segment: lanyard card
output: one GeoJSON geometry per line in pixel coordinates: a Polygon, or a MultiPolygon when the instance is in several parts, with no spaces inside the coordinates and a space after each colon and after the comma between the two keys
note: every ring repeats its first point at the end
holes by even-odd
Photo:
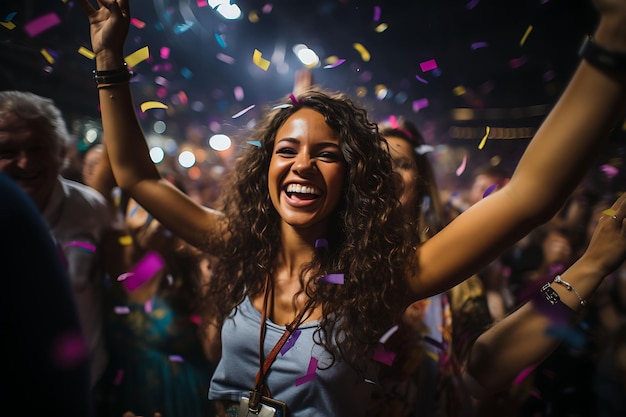
{"type": "Polygon", "coordinates": [[[287,408],[285,403],[274,399],[262,396],[259,405],[259,409],[256,413],[249,409],[249,398],[245,397],[241,397],[240,403],[238,417],[288,417],[287,408]]]}

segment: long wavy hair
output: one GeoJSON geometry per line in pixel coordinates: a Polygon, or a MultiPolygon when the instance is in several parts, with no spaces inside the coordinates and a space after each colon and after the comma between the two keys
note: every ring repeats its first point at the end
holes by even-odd
{"type": "Polygon", "coordinates": [[[212,279],[205,298],[206,314],[222,323],[247,296],[253,297],[263,293],[265,274],[270,273],[281,247],[279,215],[272,204],[268,190],[268,171],[277,131],[289,117],[304,107],[313,109],[323,115],[327,124],[338,134],[340,148],[347,166],[342,199],[332,214],[327,236],[328,246],[318,248],[310,262],[300,271],[300,281],[304,292],[318,306],[322,306],[323,316],[313,339],[337,359],[337,355],[359,370],[366,355],[384,332],[397,322],[406,305],[404,298],[407,294],[405,279],[408,261],[413,255],[407,234],[411,232],[401,216],[399,197],[399,176],[393,173],[391,159],[376,125],[369,120],[366,111],[343,94],[311,89],[292,99],[286,98],[283,103],[273,107],[256,127],[247,143],[251,144],[238,161],[229,184],[224,188],[223,209],[228,225],[228,238],[223,244],[226,250],[213,267],[212,279]],[[343,273],[345,282],[341,285],[319,283],[317,279],[331,273],[343,273]]]}

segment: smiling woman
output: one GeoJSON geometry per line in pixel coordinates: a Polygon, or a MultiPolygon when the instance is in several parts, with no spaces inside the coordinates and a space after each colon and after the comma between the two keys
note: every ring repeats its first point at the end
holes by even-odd
{"type": "MultiPolygon", "coordinates": [[[[244,149],[224,194],[222,213],[199,205],[162,178],[150,159],[145,139],[135,116],[122,52],[129,25],[127,0],[99,0],[97,9],[87,0],[78,0],[89,18],[92,47],[96,57],[96,75],[111,79],[98,87],[107,147],[117,184],[171,232],[217,258],[205,298],[207,321],[222,328],[223,353],[212,380],[209,397],[220,402],[222,414],[243,415],[249,412],[275,416],[364,415],[381,360],[380,340],[411,303],[453,287],[490,262],[508,246],[554,215],[590,166],[599,146],[617,121],[626,102],[626,75],[614,69],[600,68],[583,61],[564,94],[533,139],[507,186],[476,204],[428,240],[414,247],[413,228],[407,224],[399,201],[400,188],[386,144],[365,111],[344,95],[312,89],[286,99],[265,113],[248,139],[260,145],[244,149]]],[[[558,343],[544,334],[546,319],[529,303],[493,328],[470,357],[471,386],[475,393],[504,387],[521,370],[546,356],[558,343]]],[[[603,277],[623,261],[626,254],[623,219],[626,214],[625,196],[612,206],[617,218],[603,217],[599,235],[586,254],[561,277],[583,297],[589,297],[603,277]]],[[[626,51],[626,1],[597,0],[602,19],[594,37],[608,51],[626,51]]],[[[582,308],[566,289],[558,285],[549,295],[574,310],[582,308]]]]}

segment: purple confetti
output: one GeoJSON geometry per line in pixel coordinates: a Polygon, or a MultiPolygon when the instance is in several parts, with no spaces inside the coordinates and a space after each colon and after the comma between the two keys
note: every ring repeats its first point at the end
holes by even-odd
{"type": "Polygon", "coordinates": [[[184,362],[184,359],[179,355],[171,355],[170,354],[169,359],[171,362],[176,362],[180,363],[184,362]]]}
{"type": "Polygon", "coordinates": [[[55,364],[62,369],[71,369],[84,362],[88,356],[87,346],[82,334],[78,331],[69,331],[59,336],[54,342],[52,348],[52,353],[55,364]]]}
{"type": "Polygon", "coordinates": [[[115,306],[114,309],[114,313],[117,314],[129,314],[130,312],[130,308],[127,306],[115,306]]]}
{"type": "Polygon", "coordinates": [[[603,173],[609,178],[613,178],[617,176],[619,172],[619,170],[615,167],[611,165],[605,164],[600,168],[603,173]]]}
{"type": "Polygon", "coordinates": [[[377,22],[380,20],[381,14],[381,7],[379,6],[374,6],[374,15],[373,19],[376,23],[377,22]]]}
{"type": "Polygon", "coordinates": [[[120,385],[123,379],[124,375],[124,371],[123,369],[119,369],[117,372],[113,382],[113,385],[120,385]]]}
{"type": "Polygon", "coordinates": [[[340,284],[338,285],[344,284],[344,274],[329,274],[319,279],[319,283],[340,284]]]}
{"type": "Polygon", "coordinates": [[[311,357],[308,367],[306,375],[303,376],[296,379],[295,385],[298,386],[314,379],[316,373],[318,362],[317,358],[311,357]]]}
{"type": "Polygon", "coordinates": [[[481,48],[487,47],[488,46],[487,42],[476,42],[471,44],[471,49],[474,50],[481,48]]]}
{"type": "Polygon", "coordinates": [[[477,6],[480,0],[471,0],[466,6],[467,9],[470,10],[471,10],[477,6]]]}
{"type": "Polygon", "coordinates": [[[64,249],[71,246],[80,248],[92,253],[96,251],[96,247],[90,243],[77,241],[72,241],[63,245],[64,249]]]}
{"type": "Polygon", "coordinates": [[[321,239],[317,239],[315,242],[315,248],[328,248],[328,242],[326,239],[322,238],[321,239]]]}
{"type": "Polygon", "coordinates": [[[330,69],[335,68],[344,63],[346,60],[342,58],[343,59],[339,59],[335,62],[324,66],[323,69],[330,69]]]}
{"type": "Polygon", "coordinates": [[[280,354],[283,355],[292,348],[295,344],[301,333],[301,331],[299,330],[295,330],[290,336],[283,346],[280,351],[280,354]]]}
{"type": "Polygon", "coordinates": [[[490,186],[484,192],[482,197],[484,198],[491,194],[491,193],[497,189],[498,185],[499,184],[494,184],[490,186]]]}
{"type": "Polygon", "coordinates": [[[384,364],[390,366],[392,365],[396,355],[395,353],[389,350],[385,349],[383,345],[378,345],[373,355],[373,360],[384,364]]]}
{"type": "Polygon", "coordinates": [[[429,106],[429,102],[427,98],[423,98],[418,100],[413,101],[412,106],[412,108],[414,112],[418,112],[420,110],[429,106]]]}
{"type": "Polygon", "coordinates": [[[415,78],[419,81],[425,84],[428,84],[428,81],[422,78],[418,75],[415,75],[415,78]]]}

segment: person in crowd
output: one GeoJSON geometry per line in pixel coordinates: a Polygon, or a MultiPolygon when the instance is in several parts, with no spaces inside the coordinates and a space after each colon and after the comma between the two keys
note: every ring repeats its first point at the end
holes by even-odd
{"type": "MultiPolygon", "coordinates": [[[[626,53],[626,1],[597,1],[601,20],[569,85],[529,145],[507,185],[464,212],[435,235],[414,248],[399,199],[399,178],[394,174],[390,156],[382,138],[364,110],[343,95],[313,89],[290,97],[268,111],[249,137],[252,144],[240,157],[220,212],[199,205],[160,176],[149,155],[146,142],[134,112],[122,50],[131,18],[128,1],[100,0],[96,9],[88,0],[79,0],[89,19],[105,139],[117,184],[174,234],[217,258],[205,296],[206,314],[221,325],[222,354],[210,384],[209,398],[217,401],[219,414],[260,413],[267,415],[364,415],[377,373],[375,355],[381,339],[411,303],[447,290],[478,271],[530,230],[551,218],[585,174],[626,105],[626,69],[594,59],[593,48],[607,54],[626,53]]],[[[543,334],[547,319],[541,314],[542,300],[557,311],[582,308],[578,298],[589,298],[600,281],[622,261],[625,252],[623,222],[626,211],[619,200],[613,208],[615,218],[604,215],[599,228],[619,243],[592,242],[588,251],[560,277],[577,292],[559,282],[550,282],[537,294],[538,302],[528,303],[483,333],[472,346],[464,379],[474,395],[501,389],[525,368],[543,358],[559,342],[543,334]]]]}
{"type": "Polygon", "coordinates": [[[61,112],[51,100],[29,92],[13,91],[0,91],[0,171],[13,179],[31,198],[43,216],[67,268],[84,335],[86,339],[91,366],[91,385],[97,413],[104,405],[101,400],[106,387],[102,382],[108,360],[102,325],[102,302],[103,280],[106,269],[107,235],[113,228],[105,200],[98,192],[84,185],[61,177],[60,172],[64,162],[68,133],[61,112]]]}
{"type": "MultiPolygon", "coordinates": [[[[380,389],[375,392],[372,410],[368,410],[368,415],[395,416],[411,416],[418,410],[422,416],[454,416],[473,415],[471,400],[460,382],[462,364],[473,341],[491,322],[481,282],[478,276],[474,275],[446,292],[412,303],[404,314],[398,332],[385,344],[385,348],[393,351],[396,356],[391,366],[382,373],[379,381],[380,389]]],[[[400,201],[405,211],[406,220],[414,230],[411,236],[415,247],[442,229],[449,221],[442,205],[433,166],[428,157],[429,149],[416,125],[402,118],[391,117],[379,124],[379,131],[388,143],[394,170],[402,179],[402,189],[400,201]]]]}
{"type": "MultiPolygon", "coordinates": [[[[120,252],[119,264],[105,296],[105,325],[113,373],[110,378],[107,402],[111,417],[120,417],[126,410],[148,416],[158,412],[169,417],[206,417],[214,415],[213,405],[206,400],[209,384],[214,365],[205,357],[199,333],[199,303],[204,275],[200,268],[208,268],[200,252],[179,240],[132,199],[120,198],[120,207],[113,195],[115,184],[105,146],[100,151],[100,158],[90,182],[91,186],[108,198],[109,203],[122,219],[124,226],[118,239],[120,252]]],[[[180,189],[185,190],[174,173],[163,175],[180,189]]]]}
{"type": "Polygon", "coordinates": [[[40,415],[72,417],[89,417],[94,415],[89,386],[89,363],[75,302],[69,284],[67,273],[40,212],[25,192],[8,176],[0,173],[0,192],[2,199],[0,206],[0,259],[2,263],[3,289],[0,300],[0,318],[5,336],[2,346],[3,356],[12,362],[3,368],[3,376],[7,381],[0,395],[4,407],[8,410],[16,410],[25,415],[40,415]]]}

